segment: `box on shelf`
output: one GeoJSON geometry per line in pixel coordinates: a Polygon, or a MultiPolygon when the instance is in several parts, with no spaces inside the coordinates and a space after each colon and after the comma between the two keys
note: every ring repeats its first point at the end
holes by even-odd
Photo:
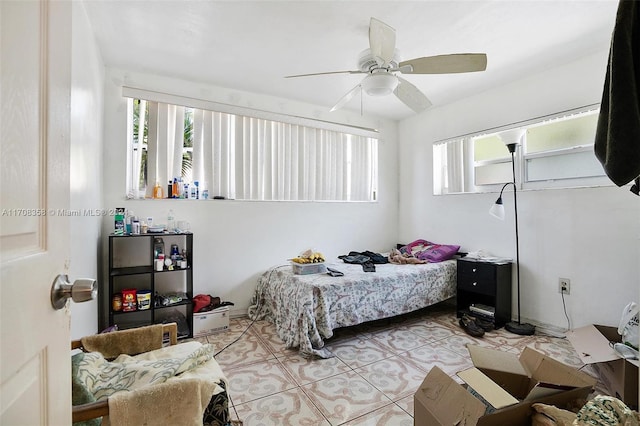
{"type": "Polygon", "coordinates": [[[325,264],[322,262],[314,263],[300,264],[295,262],[291,262],[293,273],[299,275],[326,273],[327,272],[325,264]]]}
{"type": "Polygon", "coordinates": [[[200,337],[228,330],[229,326],[229,306],[224,306],[210,311],[193,314],[193,327],[194,331],[193,333],[194,337],[200,337]]]}
{"type": "Polygon", "coordinates": [[[624,359],[610,346],[608,342],[620,342],[621,338],[616,327],[597,325],[590,325],[567,332],[567,337],[574,347],[583,362],[592,366],[611,395],[621,400],[628,406],[634,410],[638,410],[638,368],[640,364],[638,360],[624,359]]]}
{"type": "Polygon", "coordinates": [[[453,425],[465,418],[465,425],[491,426],[496,425],[530,425],[530,407],[535,401],[564,408],[576,400],[586,399],[597,381],[592,377],[530,348],[526,347],[519,356],[509,353],[467,344],[474,367],[457,373],[459,377],[465,382],[465,386],[461,385],[437,367],[432,368],[414,395],[414,425],[453,425]]]}

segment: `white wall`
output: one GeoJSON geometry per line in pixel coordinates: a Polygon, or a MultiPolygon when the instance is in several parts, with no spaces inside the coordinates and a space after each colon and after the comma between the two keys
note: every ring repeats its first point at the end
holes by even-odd
{"type": "MultiPolygon", "coordinates": [[[[71,96],[70,169],[70,207],[72,211],[82,212],[86,209],[96,210],[102,208],[102,150],[103,132],[102,123],[103,103],[104,67],[83,6],[81,2],[72,2],[72,73],[71,96]]],[[[69,277],[71,281],[80,278],[92,278],[99,279],[99,249],[101,238],[101,216],[82,215],[70,217],[70,262],[69,277]]],[[[98,332],[97,300],[78,304],[71,302],[71,337],[74,339],[98,332]]]]}
{"type": "MultiPolygon", "coordinates": [[[[106,76],[105,105],[104,183],[104,206],[108,208],[126,207],[142,217],[153,216],[157,223],[165,223],[168,210],[173,208],[177,220],[189,220],[194,236],[194,294],[210,294],[235,303],[233,314],[245,314],[260,274],[272,266],[282,264],[305,249],[314,248],[333,258],[352,250],[388,251],[395,243],[398,232],[398,202],[397,127],[394,121],[366,118],[346,112],[329,113],[328,108],[164,77],[109,69],[106,76]],[[332,121],[379,129],[381,133],[379,148],[379,202],[369,203],[301,202],[249,202],[226,200],[125,200],[126,143],[126,102],[122,96],[122,85],[274,112],[332,121]]],[[[113,218],[109,217],[103,221],[103,235],[108,235],[113,230],[113,218]]],[[[105,238],[103,249],[107,247],[105,238]]]]}
{"type": "MultiPolygon", "coordinates": [[[[609,187],[518,192],[521,272],[521,316],[531,321],[559,328],[567,328],[561,296],[557,291],[558,277],[571,279],[571,294],[565,298],[568,313],[573,327],[594,323],[617,326],[623,307],[631,300],[637,301],[640,281],[640,200],[626,188],[609,187]]],[[[467,194],[432,196],[432,142],[512,123],[581,106],[600,102],[608,52],[603,50],[588,57],[440,108],[434,108],[400,123],[398,128],[400,145],[400,219],[399,240],[406,241],[423,238],[438,242],[461,244],[462,250],[471,251],[485,249],[494,254],[515,258],[514,221],[497,221],[488,214],[489,207],[495,202],[496,194],[467,194]]],[[[507,211],[512,201],[512,194],[505,192],[505,204],[507,211]]],[[[513,313],[516,314],[515,287],[513,313]]]]}

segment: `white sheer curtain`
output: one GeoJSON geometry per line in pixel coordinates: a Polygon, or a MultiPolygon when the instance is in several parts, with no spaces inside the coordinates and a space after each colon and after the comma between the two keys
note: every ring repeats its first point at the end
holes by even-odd
{"type": "Polygon", "coordinates": [[[156,182],[162,186],[165,192],[167,188],[167,183],[177,177],[182,177],[182,160],[184,140],[184,107],[164,103],[148,102],[149,115],[148,120],[147,151],[147,180],[146,197],[151,198],[153,194],[153,188],[156,182]]]}
{"type": "Polygon", "coordinates": [[[127,132],[129,144],[132,148],[128,159],[129,163],[127,180],[128,184],[128,196],[135,198],[139,198],[141,194],[146,196],[146,188],[141,180],[143,161],[143,152],[146,148],[144,141],[144,124],[146,120],[146,101],[141,100],[136,108],[134,104],[134,99],[128,98],[127,103],[128,114],[132,119],[127,121],[127,132]],[[135,127],[133,118],[135,114],[133,110],[138,107],[138,123],[140,123],[138,128],[135,127]]]}
{"type": "Polygon", "coordinates": [[[355,201],[367,201],[372,199],[376,199],[377,187],[377,170],[378,158],[377,139],[361,136],[347,135],[350,140],[351,150],[348,163],[351,169],[348,173],[349,180],[347,186],[349,189],[348,199],[355,201]]]}
{"type": "Polygon", "coordinates": [[[236,198],[235,189],[235,137],[236,131],[235,127],[236,115],[199,109],[194,109],[193,118],[193,181],[198,181],[201,192],[205,187],[209,192],[210,196],[223,196],[227,198],[236,198]]]}
{"type": "Polygon", "coordinates": [[[370,138],[321,129],[315,129],[298,125],[242,116],[242,142],[237,145],[237,153],[241,159],[242,172],[237,196],[241,199],[276,200],[325,200],[370,201],[377,182],[372,160],[377,160],[377,139],[370,138]]]}
{"type": "Polygon", "coordinates": [[[447,148],[447,170],[448,192],[452,193],[463,192],[464,190],[464,163],[463,150],[464,140],[460,139],[446,144],[447,148]]]}
{"type": "Polygon", "coordinates": [[[449,193],[464,192],[464,139],[452,140],[445,143],[438,144],[433,146],[434,166],[434,194],[439,195],[449,193]]]}

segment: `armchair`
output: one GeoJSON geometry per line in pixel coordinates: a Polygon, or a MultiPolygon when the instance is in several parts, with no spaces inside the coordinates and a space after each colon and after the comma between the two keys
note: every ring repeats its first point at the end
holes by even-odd
{"type": "Polygon", "coordinates": [[[133,329],[93,335],[71,342],[71,348],[79,350],[72,358],[73,410],[72,421],[87,425],[100,423],[96,419],[102,418],[102,425],[167,424],[203,425],[219,426],[229,423],[227,386],[226,379],[213,356],[213,348],[196,341],[177,344],[177,325],[172,323],[141,327],[133,329]],[[168,345],[162,346],[168,334],[168,345]]]}

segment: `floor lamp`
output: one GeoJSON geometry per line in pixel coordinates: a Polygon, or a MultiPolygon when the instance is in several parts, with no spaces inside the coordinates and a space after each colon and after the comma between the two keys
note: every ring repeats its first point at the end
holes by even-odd
{"type": "Polygon", "coordinates": [[[520,273],[519,250],[518,219],[517,196],[517,191],[515,169],[515,150],[525,132],[523,129],[515,129],[500,134],[499,136],[507,147],[511,155],[512,171],[512,182],[505,183],[501,190],[498,198],[490,210],[490,214],[499,219],[504,220],[505,214],[502,196],[504,189],[509,185],[513,185],[514,198],[516,253],[517,300],[517,321],[512,321],[505,324],[505,329],[510,332],[520,335],[533,335],[535,332],[535,327],[530,324],[521,322],[520,313],[520,273]]]}

